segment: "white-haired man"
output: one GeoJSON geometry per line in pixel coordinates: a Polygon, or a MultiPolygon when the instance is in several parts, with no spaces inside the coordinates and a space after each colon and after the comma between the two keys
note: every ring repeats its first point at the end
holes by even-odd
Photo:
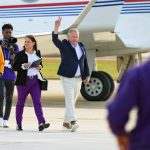
{"type": "Polygon", "coordinates": [[[59,50],[61,55],[61,62],[58,71],[58,75],[60,75],[61,80],[64,91],[65,97],[65,102],[66,108],[63,126],[65,129],[69,129],[71,132],[75,132],[76,130],[79,126],[77,123],[77,118],[75,112],[75,104],[80,92],[80,91],[82,80],[85,85],[88,84],[89,80],[89,69],[87,61],[86,52],[83,44],[79,42],[79,31],[75,28],[70,29],[68,33],[67,37],[68,38],[61,41],[58,37],[58,31],[61,23],[62,17],[57,17],[59,18],[55,21],[55,25],[54,30],[52,34],[52,39],[55,45],[59,50]]]}

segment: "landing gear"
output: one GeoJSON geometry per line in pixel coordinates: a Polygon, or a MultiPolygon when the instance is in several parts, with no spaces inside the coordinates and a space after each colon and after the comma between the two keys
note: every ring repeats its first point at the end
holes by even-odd
{"type": "Polygon", "coordinates": [[[95,72],[97,71],[93,71],[91,77],[89,84],[86,86],[83,84],[82,83],[81,89],[81,93],[83,97],[89,101],[104,101],[108,99],[110,97],[114,90],[114,82],[111,76],[105,72],[101,71],[95,72]]]}

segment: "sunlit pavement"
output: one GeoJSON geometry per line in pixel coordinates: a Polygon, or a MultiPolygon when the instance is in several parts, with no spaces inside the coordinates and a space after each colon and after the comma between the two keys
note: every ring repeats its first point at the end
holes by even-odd
{"type": "MultiPolygon", "coordinates": [[[[89,150],[93,149],[94,150],[117,150],[115,140],[113,136],[109,131],[106,120],[106,110],[102,108],[81,108],[77,108],[78,122],[80,126],[76,133],[67,132],[62,129],[62,123],[64,111],[64,108],[60,107],[44,107],[44,112],[46,120],[52,124],[48,129],[41,132],[38,131],[38,127],[36,118],[32,107],[25,107],[23,122],[23,131],[16,131],[15,114],[15,108],[13,108],[10,119],[10,128],[8,129],[4,128],[0,128],[0,150],[25,150],[29,149],[34,150],[47,150],[51,149],[58,150],[82,150],[84,149],[89,150]]],[[[95,103],[95,105],[101,105],[101,103],[95,103]]]]}
{"type": "Polygon", "coordinates": [[[16,131],[15,112],[16,90],[15,92],[14,101],[9,123],[11,127],[7,129],[5,128],[0,128],[0,150],[117,150],[117,145],[114,137],[111,133],[108,126],[106,118],[107,114],[105,107],[106,103],[104,102],[90,102],[85,100],[80,96],[76,106],[77,108],[76,110],[78,118],[78,122],[80,126],[76,133],[67,132],[62,129],[62,125],[64,113],[64,103],[63,92],[59,81],[50,80],[49,83],[49,89],[47,92],[43,92],[42,100],[43,106],[44,115],[48,123],[49,121],[51,125],[48,129],[41,132],[38,131],[38,126],[37,121],[32,104],[29,97],[24,110],[23,119],[23,131],[16,131]]]}

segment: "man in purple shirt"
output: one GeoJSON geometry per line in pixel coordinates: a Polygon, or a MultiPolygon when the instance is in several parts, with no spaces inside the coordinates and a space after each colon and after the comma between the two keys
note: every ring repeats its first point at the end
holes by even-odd
{"type": "Polygon", "coordinates": [[[126,72],[121,81],[119,89],[116,96],[115,100],[109,103],[108,106],[108,119],[110,127],[113,133],[116,135],[120,150],[150,150],[150,137],[149,139],[150,131],[150,61],[126,72]],[[129,133],[125,130],[125,126],[127,123],[129,118],[129,114],[130,112],[133,108],[137,108],[137,120],[135,128],[130,132],[129,133]]]}
{"type": "Polygon", "coordinates": [[[16,44],[17,40],[17,39],[11,36],[12,35],[13,27],[11,24],[4,24],[2,27],[3,40],[0,40],[0,45],[2,48],[3,53],[5,62],[4,71],[3,75],[1,76],[0,77],[0,127],[3,127],[8,128],[8,120],[10,115],[12,103],[12,101],[14,90],[15,81],[16,77],[15,73],[12,69],[12,66],[11,66],[13,63],[15,54],[19,51],[18,45],[16,44]],[[3,111],[4,99],[4,88],[6,92],[6,96],[5,111],[3,111]]]}

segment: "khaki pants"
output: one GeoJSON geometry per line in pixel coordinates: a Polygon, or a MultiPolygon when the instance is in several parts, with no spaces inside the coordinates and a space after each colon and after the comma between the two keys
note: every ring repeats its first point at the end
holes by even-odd
{"type": "Polygon", "coordinates": [[[61,79],[62,84],[65,96],[65,107],[66,105],[65,113],[64,122],[67,122],[76,121],[77,119],[75,111],[75,104],[78,97],[80,93],[81,85],[82,82],[81,77],[77,77],[76,79],[76,77],[70,78],[64,77],[60,77],[61,79]]]}

